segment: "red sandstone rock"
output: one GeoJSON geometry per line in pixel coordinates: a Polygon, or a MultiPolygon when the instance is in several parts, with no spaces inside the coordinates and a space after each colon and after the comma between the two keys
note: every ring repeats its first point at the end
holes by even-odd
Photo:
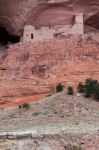
{"type": "Polygon", "coordinates": [[[0,93],[1,103],[2,105],[2,101],[6,100],[10,103],[16,101],[15,105],[21,103],[21,99],[22,97],[22,103],[24,98],[25,101],[30,101],[38,99],[45,95],[49,93],[54,92],[56,84],[61,83],[66,86],[70,85],[74,86],[78,84],[78,83],[82,81],[82,82],[87,78],[91,77],[99,80],[99,45],[96,43],[90,40],[91,41],[79,39],[72,37],[71,37],[64,40],[56,40],[47,42],[35,43],[31,42],[23,44],[18,44],[10,47],[7,52],[3,55],[1,56],[0,67],[0,93]],[[29,100],[29,97],[33,97],[34,98],[29,100]]]}

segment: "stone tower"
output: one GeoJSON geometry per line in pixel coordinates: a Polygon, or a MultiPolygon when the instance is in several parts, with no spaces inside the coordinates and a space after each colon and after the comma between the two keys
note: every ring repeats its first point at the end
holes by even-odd
{"type": "Polygon", "coordinates": [[[75,23],[77,27],[77,31],[75,32],[79,33],[84,34],[84,24],[83,13],[79,13],[81,14],[76,14],[75,17],[75,23]]]}

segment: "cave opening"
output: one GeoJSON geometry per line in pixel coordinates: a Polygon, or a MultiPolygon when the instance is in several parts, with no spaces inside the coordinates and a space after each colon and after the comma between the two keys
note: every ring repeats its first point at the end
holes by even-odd
{"type": "Polygon", "coordinates": [[[0,44],[2,45],[6,45],[10,43],[12,44],[17,43],[21,42],[20,41],[20,36],[16,35],[13,35],[9,34],[9,33],[5,27],[1,26],[0,27],[0,44]]]}

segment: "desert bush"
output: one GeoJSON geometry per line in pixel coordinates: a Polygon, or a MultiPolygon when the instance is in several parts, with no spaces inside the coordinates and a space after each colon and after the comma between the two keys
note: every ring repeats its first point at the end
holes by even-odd
{"type": "Polygon", "coordinates": [[[81,146],[78,144],[68,144],[65,146],[66,150],[82,150],[81,146]]]}
{"type": "Polygon", "coordinates": [[[77,87],[77,91],[80,93],[83,93],[84,91],[84,85],[80,82],[77,87]]]}
{"type": "Polygon", "coordinates": [[[28,103],[23,103],[22,106],[22,108],[27,110],[31,108],[30,104],[28,103]]]}
{"type": "Polygon", "coordinates": [[[93,96],[96,90],[96,85],[97,87],[98,81],[96,80],[94,80],[90,78],[88,79],[86,79],[84,87],[84,95],[85,97],[89,97],[93,96]]]}
{"type": "Polygon", "coordinates": [[[74,94],[73,89],[71,86],[68,86],[67,91],[68,96],[69,95],[73,95],[74,94]]]}
{"type": "Polygon", "coordinates": [[[97,100],[98,102],[99,100],[99,83],[97,83],[94,87],[94,89],[93,98],[97,100]]]}
{"type": "Polygon", "coordinates": [[[63,91],[63,86],[60,82],[56,87],[56,91],[57,93],[63,91]]]}
{"type": "Polygon", "coordinates": [[[84,84],[80,83],[79,84],[77,88],[78,92],[83,93],[85,97],[88,97],[86,98],[91,97],[92,97],[97,100],[99,101],[99,82],[96,80],[91,79],[93,78],[89,78],[87,79],[86,79],[84,84]]]}

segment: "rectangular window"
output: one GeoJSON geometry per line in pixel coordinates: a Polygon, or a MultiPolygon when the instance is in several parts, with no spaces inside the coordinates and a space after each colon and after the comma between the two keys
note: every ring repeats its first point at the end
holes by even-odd
{"type": "Polygon", "coordinates": [[[31,35],[31,39],[35,38],[34,37],[32,33],[31,35]]]}

